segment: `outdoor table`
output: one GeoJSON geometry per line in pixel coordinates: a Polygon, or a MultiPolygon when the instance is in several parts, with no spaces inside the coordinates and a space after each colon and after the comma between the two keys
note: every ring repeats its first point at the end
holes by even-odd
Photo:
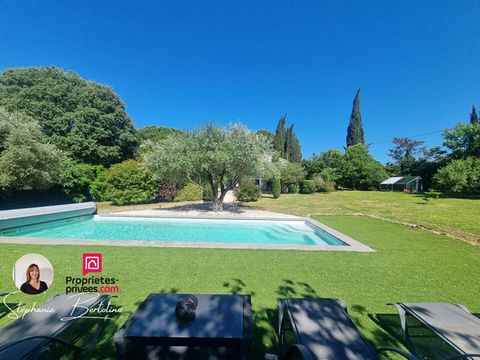
{"type": "Polygon", "coordinates": [[[198,301],[195,320],[189,323],[183,323],[177,320],[175,313],[175,308],[178,301],[184,298],[186,294],[150,294],[135,313],[115,335],[114,339],[116,345],[118,359],[143,359],[147,358],[170,359],[249,359],[252,339],[252,316],[250,295],[214,295],[210,294],[196,295],[198,301]]]}

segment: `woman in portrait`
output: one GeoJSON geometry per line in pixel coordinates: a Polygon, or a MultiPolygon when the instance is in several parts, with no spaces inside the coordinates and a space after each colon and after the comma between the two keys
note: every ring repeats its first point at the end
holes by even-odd
{"type": "Polygon", "coordinates": [[[22,284],[20,290],[25,293],[33,295],[41,293],[48,289],[47,284],[43,281],[40,280],[40,271],[38,265],[34,264],[30,264],[27,269],[26,274],[26,282],[22,284]]]}

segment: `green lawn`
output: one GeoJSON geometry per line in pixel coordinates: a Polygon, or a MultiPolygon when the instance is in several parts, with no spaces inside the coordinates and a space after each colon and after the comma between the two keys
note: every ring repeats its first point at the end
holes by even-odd
{"type": "Polygon", "coordinates": [[[340,191],[331,193],[306,195],[298,194],[282,194],[279,199],[274,199],[268,195],[264,196],[257,203],[248,203],[252,206],[263,208],[267,210],[289,213],[297,215],[326,214],[344,214],[362,213],[400,222],[418,225],[442,233],[448,234],[458,239],[470,241],[476,243],[480,243],[480,199],[464,199],[446,198],[424,201],[422,195],[392,192],[364,191],[340,191]]]}
{"type": "MultiPolygon", "coordinates": [[[[65,292],[65,275],[81,276],[81,258],[83,252],[102,252],[104,257],[103,276],[117,276],[121,290],[114,303],[122,306],[124,313],[109,326],[98,349],[91,353],[85,354],[85,358],[114,358],[112,336],[117,327],[124,323],[144,298],[152,292],[223,293],[239,292],[252,294],[255,327],[254,338],[254,359],[261,359],[265,351],[275,351],[276,339],[274,333],[276,297],[312,296],[345,298],[355,322],[375,346],[391,345],[402,346],[397,333],[398,327],[393,308],[385,304],[394,301],[443,301],[464,304],[476,313],[480,312],[478,297],[480,290],[480,247],[396,224],[361,216],[315,216],[316,219],[376,249],[376,253],[365,253],[247,250],[100,247],[71,246],[1,245],[0,259],[1,291],[14,291],[10,271],[15,261],[25,253],[34,252],[47,256],[55,268],[55,279],[48,293],[34,298],[38,305],[53,294],[65,292]]],[[[32,302],[32,298],[25,295],[18,295],[14,300],[32,302]]],[[[0,327],[9,321],[5,313],[0,313],[0,327]]]]}

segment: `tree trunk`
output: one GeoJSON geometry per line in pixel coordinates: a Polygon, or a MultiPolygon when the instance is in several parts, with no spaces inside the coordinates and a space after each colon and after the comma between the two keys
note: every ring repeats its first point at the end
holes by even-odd
{"type": "Polygon", "coordinates": [[[227,192],[227,190],[226,188],[222,186],[222,189],[219,196],[213,200],[212,205],[213,212],[214,211],[223,211],[223,202],[227,192]]]}
{"type": "Polygon", "coordinates": [[[223,211],[223,197],[221,197],[213,200],[212,205],[212,210],[215,211],[223,211]]]}

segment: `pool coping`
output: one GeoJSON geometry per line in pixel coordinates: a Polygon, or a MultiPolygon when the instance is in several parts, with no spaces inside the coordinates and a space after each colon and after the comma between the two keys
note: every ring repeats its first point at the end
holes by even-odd
{"type": "MultiPolygon", "coordinates": [[[[361,252],[368,253],[375,252],[375,250],[362,243],[319,222],[308,217],[275,218],[267,217],[244,218],[226,217],[190,217],[156,216],[141,216],[143,218],[159,218],[180,219],[184,220],[189,219],[196,220],[200,219],[213,220],[262,221],[304,221],[309,224],[329,233],[347,244],[347,246],[323,245],[305,245],[283,244],[261,244],[239,243],[205,242],[159,241],[129,240],[89,240],[77,238],[59,239],[52,238],[18,237],[14,237],[0,236],[0,244],[13,244],[58,245],[97,246],[128,246],[176,248],[197,248],[220,249],[244,249],[267,250],[290,250],[313,251],[331,251],[354,252],[361,252]]],[[[131,215],[119,215],[108,214],[104,215],[95,215],[101,217],[123,217],[134,218],[139,216],[131,215]]]]}

